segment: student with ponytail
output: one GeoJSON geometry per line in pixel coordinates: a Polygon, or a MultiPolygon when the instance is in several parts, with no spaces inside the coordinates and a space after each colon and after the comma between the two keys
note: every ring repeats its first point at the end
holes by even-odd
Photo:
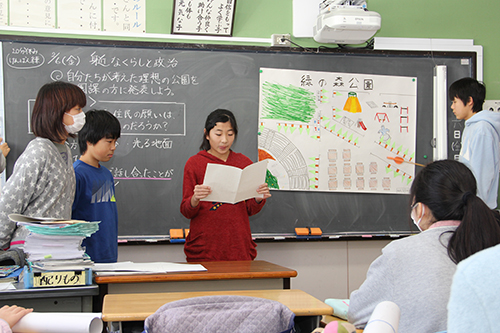
{"type": "Polygon", "coordinates": [[[477,252],[500,243],[500,219],[498,213],[492,210],[476,195],[477,189],[476,181],[471,171],[462,163],[452,160],[444,160],[431,163],[421,170],[414,179],[410,192],[410,216],[422,233],[391,242],[382,251],[382,255],[371,264],[365,281],[359,289],[351,294],[348,320],[358,328],[364,327],[377,304],[382,301],[392,301],[401,308],[399,331],[408,333],[417,332],[435,332],[447,330],[447,306],[453,277],[457,263],[477,252]]]}

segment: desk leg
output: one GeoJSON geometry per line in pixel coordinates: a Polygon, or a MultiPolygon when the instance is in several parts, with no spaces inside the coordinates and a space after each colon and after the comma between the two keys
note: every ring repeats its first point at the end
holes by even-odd
{"type": "Polygon", "coordinates": [[[122,323],[120,322],[108,322],[107,325],[107,333],[121,333],[123,332],[122,327],[122,323]]]}
{"type": "Polygon", "coordinates": [[[294,320],[295,326],[296,332],[307,333],[311,332],[315,329],[320,326],[320,323],[322,316],[296,316],[294,320]]]}
{"type": "Polygon", "coordinates": [[[291,289],[291,279],[289,278],[284,278],[283,281],[283,289],[291,289]]]}
{"type": "Polygon", "coordinates": [[[93,297],[93,312],[102,312],[102,309],[104,297],[108,292],[108,284],[99,284],[99,295],[93,297]]]}

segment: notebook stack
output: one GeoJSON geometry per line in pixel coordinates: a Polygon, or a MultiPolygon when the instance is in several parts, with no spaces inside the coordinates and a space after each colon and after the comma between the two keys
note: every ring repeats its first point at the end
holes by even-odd
{"type": "Polygon", "coordinates": [[[64,270],[80,270],[92,267],[93,263],[82,247],[82,241],[98,230],[98,222],[91,222],[71,220],[65,220],[45,218],[33,218],[18,214],[10,214],[8,219],[25,227],[29,232],[25,240],[24,249],[27,260],[31,267],[41,270],[59,271],[64,270]]]}
{"type": "Polygon", "coordinates": [[[41,270],[70,270],[83,269],[92,267],[93,263],[88,255],[86,255],[81,245],[85,237],[79,236],[59,236],[39,234],[31,232],[27,237],[25,241],[24,250],[27,255],[28,260],[32,266],[41,270]]]}

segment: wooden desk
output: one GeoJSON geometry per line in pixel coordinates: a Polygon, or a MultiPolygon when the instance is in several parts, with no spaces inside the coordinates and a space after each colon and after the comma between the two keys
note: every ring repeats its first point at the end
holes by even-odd
{"type": "Polygon", "coordinates": [[[98,284],[110,284],[163,282],[186,281],[228,280],[245,279],[283,279],[283,289],[290,289],[290,277],[297,277],[297,271],[265,261],[259,260],[254,261],[227,261],[205,262],[199,262],[208,270],[201,272],[181,272],[161,274],[148,274],[126,275],[104,276],[96,276],[94,281],[98,284]]]}
{"type": "Polygon", "coordinates": [[[189,291],[245,290],[276,289],[290,289],[291,285],[290,279],[297,276],[297,271],[262,260],[253,261],[233,261],[199,262],[208,270],[201,272],[181,272],[161,274],[147,274],[104,276],[95,276],[94,280],[99,285],[100,297],[94,304],[94,311],[100,311],[104,295],[109,294],[139,293],[160,292],[189,291]]]}
{"type": "Polygon", "coordinates": [[[331,307],[310,295],[300,290],[288,289],[280,289],[276,290],[256,290],[222,291],[188,292],[162,293],[132,294],[109,294],[104,297],[102,316],[103,321],[107,323],[129,321],[143,321],[150,315],[157,311],[158,308],[167,303],[183,299],[195,297],[217,295],[237,295],[263,298],[277,301],[285,305],[296,315],[296,319],[301,322],[303,327],[306,320],[310,321],[306,325],[309,332],[318,326],[323,315],[333,315],[333,310],[331,307]]]}

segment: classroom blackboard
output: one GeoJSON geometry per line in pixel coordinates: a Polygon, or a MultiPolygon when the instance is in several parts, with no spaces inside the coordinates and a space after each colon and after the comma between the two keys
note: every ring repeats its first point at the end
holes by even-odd
{"type": "MultiPolygon", "coordinates": [[[[125,239],[142,238],[162,238],[173,228],[189,228],[189,221],[180,214],[183,168],[188,158],[199,151],[205,118],[213,109],[226,108],[235,112],[240,131],[233,149],[257,161],[259,93],[259,69],[264,67],[286,69],[409,76],[418,77],[417,100],[417,162],[425,164],[432,161],[433,70],[436,65],[446,65],[448,83],[465,76],[475,76],[475,53],[441,52],[411,52],[340,49],[305,50],[244,46],[183,45],[178,44],[89,40],[47,39],[2,36],[3,76],[3,95],[7,141],[12,149],[8,159],[7,177],[11,174],[15,160],[34,136],[30,132],[30,114],[38,89],[47,82],[61,80],[80,85],[87,95],[87,109],[107,109],[118,117],[122,126],[122,134],[114,158],[104,165],[114,174],[119,215],[119,236],[125,239]]],[[[272,196],[260,213],[251,218],[252,233],[257,236],[293,234],[295,227],[320,227],[326,235],[406,234],[410,232],[408,195],[301,191],[272,191],[272,196]]],[[[80,155],[76,141],[69,139],[75,159],[80,155]]],[[[459,126],[450,112],[449,128],[459,126]]]]}

